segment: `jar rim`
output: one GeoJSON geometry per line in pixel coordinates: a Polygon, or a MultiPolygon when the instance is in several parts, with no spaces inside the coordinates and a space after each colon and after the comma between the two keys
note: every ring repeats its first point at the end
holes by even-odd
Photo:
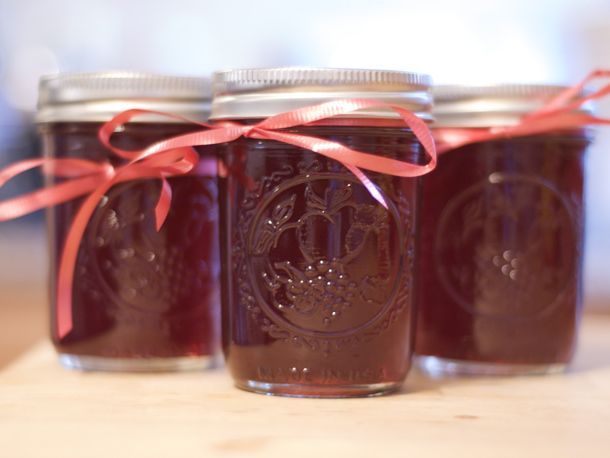
{"type": "MultiPolygon", "coordinates": [[[[283,112],[338,99],[365,98],[377,100],[383,103],[402,106],[426,120],[431,120],[432,97],[430,92],[431,82],[430,76],[424,74],[391,70],[303,67],[278,67],[276,68],[256,68],[219,71],[213,74],[213,97],[211,119],[243,119],[268,117],[283,112]]],[[[370,109],[351,113],[349,117],[372,118],[395,118],[399,116],[391,110],[381,109],[370,109]]]]}
{"type": "MultiPolygon", "coordinates": [[[[197,119],[207,119],[210,110],[211,96],[211,83],[209,78],[203,77],[167,75],[128,71],[105,71],[104,72],[62,73],[44,76],[40,79],[39,88],[38,111],[36,117],[37,123],[69,121],[104,121],[126,109],[135,108],[170,112],[197,119]]],[[[150,122],[161,117],[149,116],[138,118],[136,122],[150,122]]],[[[169,119],[161,118],[167,123],[169,119]]]]}
{"type": "MultiPolygon", "coordinates": [[[[512,84],[475,85],[441,85],[433,87],[432,91],[435,103],[433,110],[435,121],[435,127],[463,127],[468,128],[508,126],[516,124],[526,115],[534,111],[568,88],[568,86],[545,84],[512,84]]],[[[592,112],[592,107],[590,103],[586,103],[580,108],[574,111],[588,113],[592,112]]]]}

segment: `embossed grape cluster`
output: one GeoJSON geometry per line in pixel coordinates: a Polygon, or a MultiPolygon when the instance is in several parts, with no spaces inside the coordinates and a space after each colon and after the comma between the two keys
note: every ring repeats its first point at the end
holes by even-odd
{"type": "Polygon", "coordinates": [[[289,279],[287,283],[287,296],[294,305],[294,309],[302,314],[314,313],[320,308],[319,312],[325,325],[329,325],[339,317],[343,311],[351,306],[358,293],[358,285],[350,280],[342,265],[336,260],[329,261],[322,259],[305,267],[303,277],[289,279]]]}

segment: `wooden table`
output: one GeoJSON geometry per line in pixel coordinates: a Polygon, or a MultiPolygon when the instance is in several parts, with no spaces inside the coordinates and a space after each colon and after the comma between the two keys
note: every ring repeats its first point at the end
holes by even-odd
{"type": "MultiPolygon", "coordinates": [[[[13,361],[36,342],[44,339],[48,330],[47,315],[47,259],[45,233],[42,227],[34,225],[16,225],[5,227],[5,223],[0,223],[0,370],[13,361]]],[[[0,457],[4,457],[0,447],[0,457]]]]}
{"type": "Polygon", "coordinates": [[[572,369],[568,374],[555,376],[485,379],[455,379],[439,382],[412,373],[403,392],[391,396],[368,399],[327,400],[280,398],[251,394],[234,389],[226,372],[221,369],[207,373],[155,374],[138,375],[70,372],[58,367],[49,343],[39,344],[0,373],[0,456],[4,458],[33,457],[129,457],[203,457],[222,456],[311,458],[321,456],[344,457],[511,457],[610,457],[610,316],[587,316],[584,322],[580,351],[572,369]]]}

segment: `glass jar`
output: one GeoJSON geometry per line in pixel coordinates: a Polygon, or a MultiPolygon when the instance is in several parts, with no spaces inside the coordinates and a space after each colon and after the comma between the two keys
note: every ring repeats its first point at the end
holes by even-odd
{"type": "MultiPolygon", "coordinates": [[[[219,147],[219,155],[227,171],[219,186],[222,278],[223,344],[227,364],[237,387],[259,393],[314,397],[341,397],[379,394],[399,389],[410,367],[414,319],[413,302],[415,249],[419,202],[419,180],[367,173],[389,204],[387,210],[376,201],[354,175],[336,161],[307,150],[273,141],[244,138],[219,147]]],[[[253,123],[271,115],[335,99],[364,96],[401,105],[428,120],[431,103],[427,76],[385,71],[286,68],[232,71],[217,74],[211,120],[253,123]]],[[[414,163],[427,163],[426,154],[410,130],[397,124],[392,111],[360,111],[344,119],[327,120],[324,124],[289,128],[288,132],[329,139],[358,150],[414,163]]]]}
{"type": "MultiPolygon", "coordinates": [[[[81,243],[75,270],[72,298],[73,328],[66,336],[58,336],[56,290],[59,261],[71,223],[83,199],[69,202],[48,210],[47,217],[50,250],[52,338],[64,367],[92,370],[140,371],[198,369],[212,366],[220,349],[220,315],[217,186],[215,176],[188,175],[169,179],[173,194],[172,205],[167,219],[159,233],[155,229],[154,210],[160,187],[159,180],[141,180],[118,184],[110,189],[91,218],[81,243]]],[[[170,112],[205,121],[209,113],[211,94],[209,79],[163,76],[122,72],[63,74],[41,79],[38,121],[45,156],[57,158],[82,158],[119,165],[125,161],[115,156],[100,143],[97,136],[100,126],[114,115],[128,108],[141,108],[170,112]]],[[[125,149],[141,149],[161,139],[195,130],[196,126],[148,115],[137,119],[113,136],[113,145],[125,149]]],[[[200,150],[202,160],[215,163],[215,158],[200,150]]]]}
{"type": "MultiPolygon", "coordinates": [[[[584,159],[589,140],[585,131],[574,130],[475,143],[441,154],[437,170],[423,180],[423,199],[418,328],[416,346],[419,366],[433,375],[461,373],[470,374],[502,374],[562,372],[573,354],[582,301],[583,201],[584,159]]],[[[435,128],[484,128],[514,124],[524,115],[536,109],[564,88],[552,86],[525,85],[488,87],[439,87],[435,94],[435,128]]]]}

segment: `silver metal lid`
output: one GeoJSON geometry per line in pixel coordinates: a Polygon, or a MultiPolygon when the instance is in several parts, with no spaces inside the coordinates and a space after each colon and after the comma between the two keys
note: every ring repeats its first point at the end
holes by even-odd
{"type": "MultiPolygon", "coordinates": [[[[211,119],[242,119],[267,117],[283,112],[342,98],[366,98],[378,100],[384,103],[399,105],[414,112],[423,119],[431,120],[432,97],[430,91],[431,80],[429,76],[420,74],[395,71],[380,70],[286,67],[279,68],[245,69],[223,71],[215,73],[213,79],[213,97],[211,119]]],[[[399,116],[391,110],[377,109],[379,110],[362,110],[346,116],[353,118],[394,118],[399,116]]]]}
{"type": "MultiPolygon", "coordinates": [[[[211,98],[211,84],[209,78],[177,76],[168,76],[135,72],[119,71],[110,72],[72,73],[45,76],[41,78],[39,88],[38,112],[36,118],[38,123],[71,121],[76,122],[101,122],[120,112],[130,108],[148,109],[178,114],[198,120],[205,120],[209,117],[211,98]]],[[[173,122],[166,117],[143,116],[135,119],[136,122],[152,122],[156,121],[173,122]]]]}
{"type": "MultiPolygon", "coordinates": [[[[437,86],[433,88],[435,126],[450,127],[490,127],[514,125],[525,115],[541,107],[552,98],[568,87],[555,85],[517,84],[502,84],[500,85],[478,86],[467,86],[457,85],[437,86]]],[[[581,111],[590,111],[590,106],[585,105],[581,111]]]]}

